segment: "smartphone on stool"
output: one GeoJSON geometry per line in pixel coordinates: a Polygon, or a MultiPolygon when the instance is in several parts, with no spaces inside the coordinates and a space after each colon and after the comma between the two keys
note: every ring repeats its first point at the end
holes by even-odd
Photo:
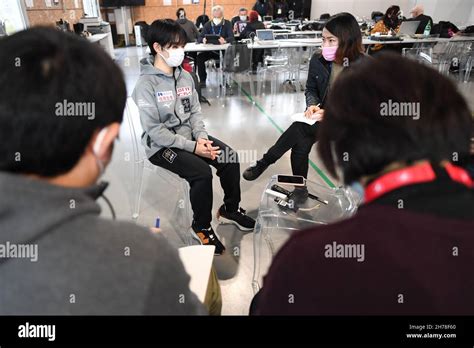
{"type": "Polygon", "coordinates": [[[280,175],[277,175],[277,183],[281,185],[301,186],[302,187],[306,185],[306,179],[302,176],[281,175],[280,175]]]}

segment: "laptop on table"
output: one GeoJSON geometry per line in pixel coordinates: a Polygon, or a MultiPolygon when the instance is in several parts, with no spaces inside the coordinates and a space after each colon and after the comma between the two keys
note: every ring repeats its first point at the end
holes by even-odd
{"type": "Polygon", "coordinates": [[[399,34],[401,36],[411,36],[415,35],[417,29],[420,23],[420,21],[406,21],[402,22],[400,27],[399,34]]]}

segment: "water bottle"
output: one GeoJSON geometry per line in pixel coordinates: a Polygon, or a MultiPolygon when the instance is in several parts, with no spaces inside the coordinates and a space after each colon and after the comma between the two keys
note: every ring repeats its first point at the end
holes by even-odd
{"type": "Polygon", "coordinates": [[[431,21],[428,21],[428,22],[424,30],[424,36],[429,36],[431,32],[431,21]]]}

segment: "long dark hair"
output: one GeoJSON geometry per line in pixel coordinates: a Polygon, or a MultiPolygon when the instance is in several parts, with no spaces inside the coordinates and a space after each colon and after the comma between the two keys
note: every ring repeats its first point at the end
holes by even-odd
{"type": "Polygon", "coordinates": [[[390,29],[396,29],[400,23],[400,19],[399,19],[398,15],[400,11],[400,7],[396,5],[393,5],[388,8],[383,18],[383,21],[386,27],[390,29]]]}
{"type": "Polygon", "coordinates": [[[343,13],[335,14],[325,25],[326,29],[338,38],[339,44],[335,61],[338,64],[342,64],[345,59],[347,59],[351,62],[358,59],[363,52],[361,31],[355,17],[349,13],[343,13]]]}

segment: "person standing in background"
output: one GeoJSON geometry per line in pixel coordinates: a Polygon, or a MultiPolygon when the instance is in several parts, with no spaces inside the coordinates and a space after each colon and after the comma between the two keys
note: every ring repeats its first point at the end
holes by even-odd
{"type": "Polygon", "coordinates": [[[269,11],[269,5],[267,1],[265,0],[258,0],[255,4],[252,9],[258,13],[261,17],[263,21],[263,17],[268,15],[269,11]]]}
{"type": "Polygon", "coordinates": [[[179,8],[176,13],[177,18],[177,22],[184,30],[186,34],[186,37],[187,43],[192,42],[196,42],[199,36],[199,32],[195,24],[191,21],[187,19],[186,14],[184,8],[179,8]]]}
{"type": "Polygon", "coordinates": [[[288,5],[286,1],[284,0],[276,0],[274,5],[273,18],[276,19],[281,19],[285,20],[288,19],[288,5]]]}

